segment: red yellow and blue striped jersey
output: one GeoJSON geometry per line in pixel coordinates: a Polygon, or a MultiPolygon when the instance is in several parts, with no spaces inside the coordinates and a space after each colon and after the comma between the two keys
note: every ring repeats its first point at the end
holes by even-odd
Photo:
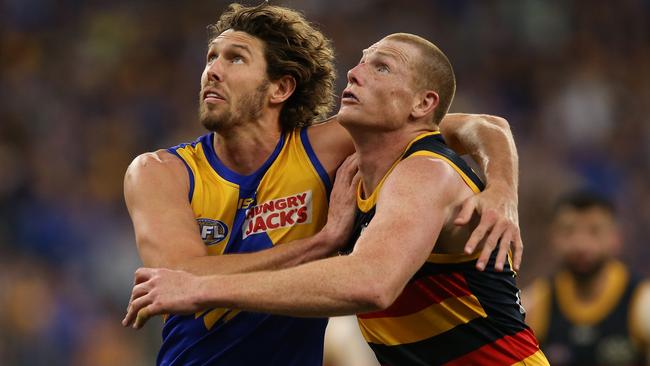
{"type": "MultiPolygon", "coordinates": [[[[197,227],[210,255],[218,255],[259,251],[276,245],[311,236],[321,229],[327,219],[328,197],[331,186],[329,177],[312,150],[305,127],[283,135],[272,154],[258,170],[246,177],[227,168],[216,155],[213,144],[215,134],[208,134],[189,144],[183,144],[167,149],[185,163],[190,179],[189,199],[197,221],[197,227]]],[[[297,365],[322,366],[323,338],[327,320],[319,318],[298,318],[227,309],[208,309],[189,316],[171,315],[166,319],[163,330],[163,343],[156,362],[160,365],[297,365]]]]}
{"type": "MultiPolygon", "coordinates": [[[[492,255],[484,273],[475,269],[477,255],[435,253],[435,248],[426,262],[409,281],[394,303],[386,310],[358,315],[358,321],[363,335],[382,365],[406,366],[411,365],[483,365],[488,366],[521,364],[532,365],[548,365],[533,334],[524,322],[524,312],[519,299],[519,291],[515,283],[515,274],[508,263],[503,272],[495,272],[494,267],[496,252],[492,255]]],[[[479,178],[459,156],[446,146],[439,132],[429,132],[418,136],[410,143],[371,195],[366,199],[362,198],[360,185],[357,197],[357,213],[351,245],[356,241],[375,214],[375,203],[384,181],[398,162],[411,156],[428,156],[443,160],[452,166],[470,188],[477,194],[483,189],[483,184],[479,178]]]]}

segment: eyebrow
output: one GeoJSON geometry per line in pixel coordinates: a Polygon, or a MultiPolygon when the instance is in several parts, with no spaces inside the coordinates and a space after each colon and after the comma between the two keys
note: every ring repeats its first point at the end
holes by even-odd
{"type": "MultiPolygon", "coordinates": [[[[399,55],[392,53],[380,50],[375,51],[375,53],[379,55],[390,58],[396,61],[402,61],[406,62],[407,60],[399,55]]],[[[362,56],[366,56],[370,50],[365,48],[362,52],[362,56]]]]}
{"type": "MultiPolygon", "coordinates": [[[[229,47],[240,49],[246,52],[251,56],[252,56],[252,53],[250,49],[247,45],[234,43],[235,44],[230,44],[229,47]]],[[[209,48],[214,47],[216,43],[216,41],[213,41],[209,43],[209,48]]]]}

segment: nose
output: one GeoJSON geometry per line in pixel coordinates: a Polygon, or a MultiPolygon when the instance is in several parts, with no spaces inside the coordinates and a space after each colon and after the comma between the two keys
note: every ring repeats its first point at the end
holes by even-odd
{"type": "Polygon", "coordinates": [[[348,71],[347,76],[347,80],[349,84],[355,84],[360,86],[361,85],[361,81],[360,70],[362,66],[363,68],[363,63],[360,63],[348,71]]]}
{"type": "Polygon", "coordinates": [[[221,64],[221,57],[219,57],[213,60],[210,64],[206,65],[207,77],[209,81],[216,81],[221,82],[223,79],[222,74],[223,76],[223,72],[221,64]]]}

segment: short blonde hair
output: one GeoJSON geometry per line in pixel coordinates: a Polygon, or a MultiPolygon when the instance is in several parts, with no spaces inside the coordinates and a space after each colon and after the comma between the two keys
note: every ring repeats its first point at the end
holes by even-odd
{"type": "Polygon", "coordinates": [[[448,111],[455,94],[456,86],[456,82],[454,72],[451,63],[445,54],[435,45],[431,42],[419,36],[407,33],[395,33],[384,38],[399,41],[415,46],[420,52],[421,56],[418,62],[414,67],[414,82],[416,87],[428,90],[433,90],[439,95],[439,103],[434,112],[433,118],[433,122],[437,124],[442,120],[448,111]]]}

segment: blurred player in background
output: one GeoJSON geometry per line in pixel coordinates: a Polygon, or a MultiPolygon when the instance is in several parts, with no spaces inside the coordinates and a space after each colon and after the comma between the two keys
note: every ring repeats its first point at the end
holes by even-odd
{"type": "MultiPolygon", "coordinates": [[[[446,146],[438,128],[452,101],[456,87],[454,74],[448,59],[436,46],[418,36],[400,33],[388,36],[364,51],[360,63],[348,73],[348,87],[343,93],[338,119],[351,135],[357,152],[362,180],[356,187],[357,211],[348,255],[324,259],[281,270],[226,275],[196,276],[186,272],[161,269],[139,269],[125,323],[141,327],[149,316],[165,312],[180,313],[195,312],[205,307],[221,306],[295,316],[310,317],[357,314],[363,335],[383,365],[508,365],[520,362],[529,365],[548,365],[534,337],[524,322],[513,270],[508,258],[508,242],[515,240],[518,232],[508,231],[500,238],[487,237],[502,242],[498,251],[489,251],[485,267],[480,265],[484,255],[465,250],[466,242],[475,236],[476,220],[470,226],[458,227],[454,222],[464,202],[484,189],[484,184],[459,156],[446,146]]],[[[352,180],[348,177],[348,160],[337,174],[337,179],[352,180]]],[[[323,231],[331,229],[328,221],[323,231]]]]}
{"type": "Polygon", "coordinates": [[[622,246],[623,234],[617,220],[613,204],[603,196],[589,191],[581,190],[564,195],[556,205],[550,230],[550,237],[554,250],[561,256],[561,269],[550,278],[537,280],[524,293],[523,301],[528,312],[527,319],[542,344],[542,348],[553,365],[616,366],[648,365],[650,352],[650,282],[642,280],[615,258],[622,246]]]}

